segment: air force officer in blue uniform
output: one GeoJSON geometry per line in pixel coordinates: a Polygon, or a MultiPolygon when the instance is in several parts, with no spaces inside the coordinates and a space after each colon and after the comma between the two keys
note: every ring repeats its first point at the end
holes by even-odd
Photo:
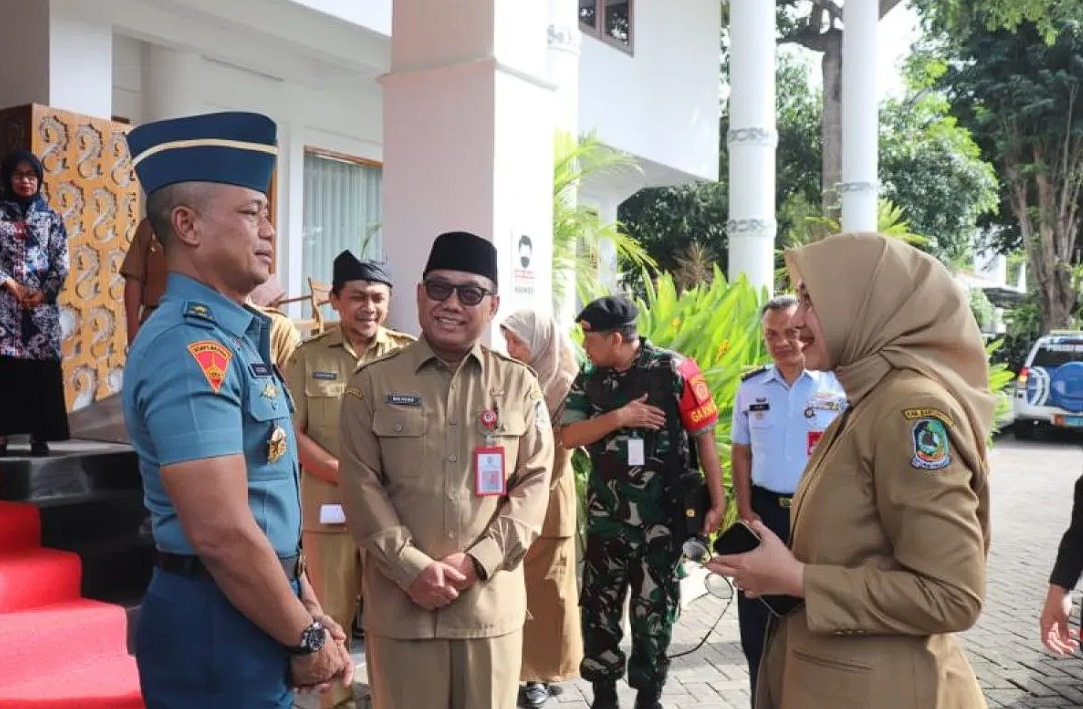
{"type": "Polygon", "coordinates": [[[148,217],[164,248],[169,273],[167,289],[154,316],[141,328],[128,356],[123,393],[124,416],[139,462],[157,550],[157,566],[141,610],[135,646],[141,684],[147,709],[288,709],[293,703],[291,687],[325,688],[335,681],[349,682],[353,670],[340,628],[324,614],[306,578],[299,551],[300,525],[297,448],[291,422],[292,403],[270,355],[269,318],[244,305],[248,294],[270,276],[274,230],[268,218],[267,192],[277,152],[275,123],[261,114],[219,113],[148,124],[133,130],[127,139],[137,175],[147,193],[148,217]]]}
{"type": "MultiPolygon", "coordinates": [[[[807,461],[823,433],[846,405],[846,395],[832,373],[805,370],[801,344],[789,322],[798,307],[794,296],[780,296],[768,302],[761,312],[763,335],[774,364],[746,374],[737,391],[731,430],[732,446],[732,474],[739,516],[743,520],[759,519],[785,542],[789,539],[790,503],[807,461]]],[[[739,625],[743,650],[749,663],[752,690],[754,694],[769,612],[760,600],[747,598],[742,591],[738,596],[739,625]]]]}

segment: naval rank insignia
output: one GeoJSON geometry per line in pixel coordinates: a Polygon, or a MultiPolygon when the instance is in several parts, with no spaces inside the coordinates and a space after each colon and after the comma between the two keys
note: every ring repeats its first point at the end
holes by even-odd
{"type": "Polygon", "coordinates": [[[268,443],[268,456],[269,462],[274,463],[278,461],[287,451],[287,437],[286,430],[280,426],[275,426],[268,443]]]}

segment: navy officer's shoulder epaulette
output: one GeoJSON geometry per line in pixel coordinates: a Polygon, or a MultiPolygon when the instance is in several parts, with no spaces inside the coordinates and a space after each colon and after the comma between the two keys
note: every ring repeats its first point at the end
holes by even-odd
{"type": "Polygon", "coordinates": [[[752,378],[758,375],[765,373],[769,368],[769,367],[765,365],[754,369],[741,375],[740,378],[741,382],[747,381],[752,378]]]}
{"type": "Polygon", "coordinates": [[[215,326],[216,321],[210,308],[206,304],[196,301],[186,301],[182,308],[182,314],[186,322],[210,329],[215,326]]]}

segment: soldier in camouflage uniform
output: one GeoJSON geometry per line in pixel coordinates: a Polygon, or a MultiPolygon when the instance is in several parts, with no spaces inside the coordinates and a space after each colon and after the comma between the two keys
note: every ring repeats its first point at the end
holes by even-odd
{"type": "Polygon", "coordinates": [[[667,479],[692,465],[690,445],[694,440],[699,460],[703,462],[711,500],[703,530],[706,534],[720,526],[725,507],[722,478],[713,432],[719,414],[703,377],[694,360],[654,346],[636,334],[637,307],[625,298],[609,297],[593,301],[576,318],[584,332],[584,348],[591,362],[579,373],[569,392],[562,417],[561,442],[567,449],[586,445],[593,464],[588,487],[587,541],[581,601],[585,655],[580,674],[594,686],[592,709],[617,709],[616,683],[624,673],[625,657],[619,646],[624,599],[631,588],[632,655],[628,664],[628,683],[638,690],[635,709],[658,709],[669,663],[666,655],[679,602],[679,585],[676,570],[685,536],[683,530],[674,530],[665,500],[667,479]]]}

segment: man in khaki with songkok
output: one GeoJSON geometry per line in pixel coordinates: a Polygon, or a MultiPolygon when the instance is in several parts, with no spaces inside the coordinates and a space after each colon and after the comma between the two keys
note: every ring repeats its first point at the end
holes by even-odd
{"type": "Polygon", "coordinates": [[[421,340],[361,368],[351,379],[343,401],[341,475],[348,526],[367,553],[364,573],[366,649],[374,709],[475,709],[516,706],[527,599],[521,561],[542,528],[549,496],[549,468],[553,455],[552,429],[539,383],[529,367],[478,344],[498,309],[496,250],[489,241],[462,231],[437,236],[417,291],[421,340]]]}
{"type": "MultiPolygon", "coordinates": [[[[344,628],[351,628],[360,591],[363,555],[343,522],[339,484],[339,412],[347,381],[359,365],[413,342],[415,338],[385,328],[393,282],[387,264],[359,260],[345,250],[334,261],[330,300],[341,321],[299,346],[287,364],[287,383],[295,402],[294,420],[302,469],[301,487],[303,540],[311,583],[324,609],[344,628]]],[[[321,708],[335,707],[350,699],[349,691],[337,687],[320,697],[321,708]]]]}

